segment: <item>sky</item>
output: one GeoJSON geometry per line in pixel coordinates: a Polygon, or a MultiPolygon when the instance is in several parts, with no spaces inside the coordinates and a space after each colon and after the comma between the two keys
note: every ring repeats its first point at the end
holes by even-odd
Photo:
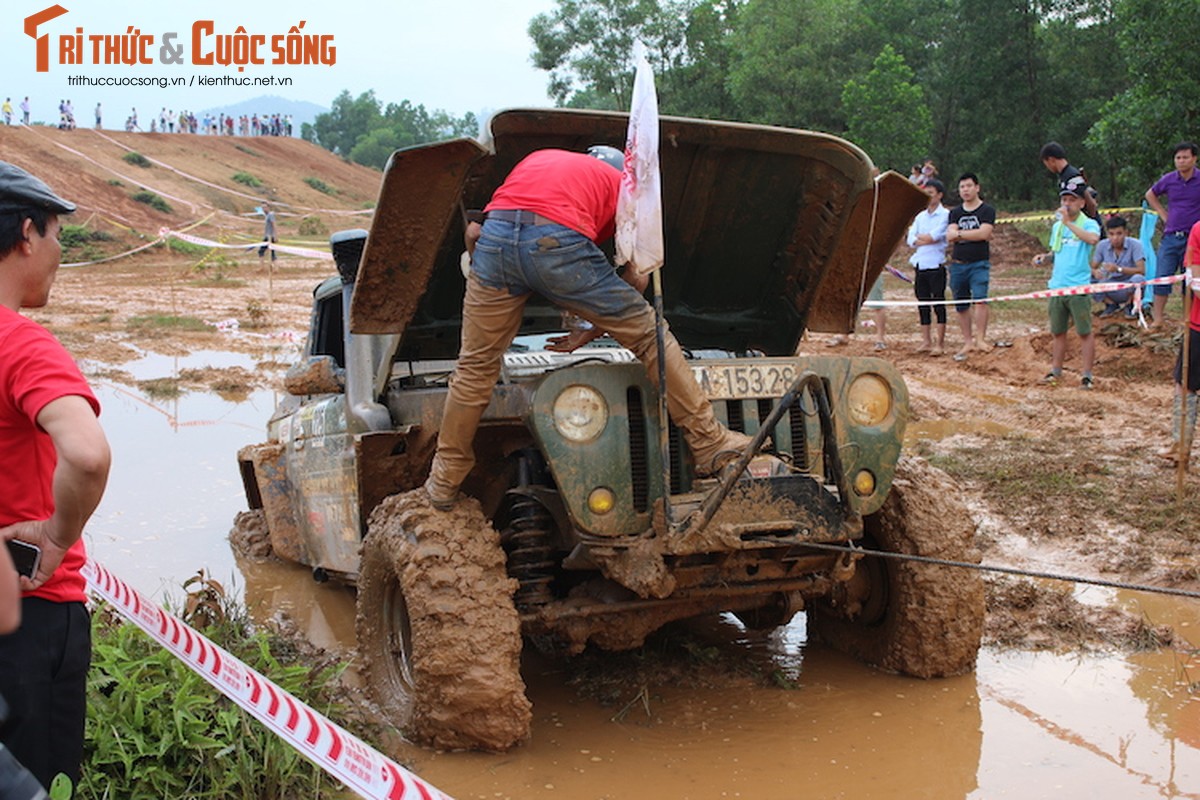
{"type": "Polygon", "coordinates": [[[459,0],[455,2],[294,0],[288,4],[239,0],[21,0],[6,4],[0,22],[0,95],[10,99],[19,116],[19,101],[29,95],[33,121],[56,122],[58,101],[70,99],[79,125],[92,127],[95,104],[103,103],[105,128],[119,128],[134,107],[144,128],[159,108],[199,111],[269,94],[326,106],[344,89],[356,96],[371,88],[383,103],[407,101],[459,115],[520,106],[548,107],[548,74],[532,67],[527,24],[534,15],[555,9],[555,0],[459,0]],[[211,19],[213,33],[200,39],[199,55],[214,54],[219,36],[235,34],[240,25],[247,34],[265,36],[261,49],[266,65],[194,65],[193,24],[211,19]],[[332,64],[273,64],[272,36],[285,35],[303,20],[302,34],[330,36],[336,50],[332,64]],[[115,44],[130,40],[129,31],[154,38],[146,51],[152,64],[96,63],[92,36],[110,36],[115,44]],[[37,36],[48,35],[48,71],[37,72],[37,42],[24,31],[25,19],[57,5],[68,11],[39,25],[37,36]],[[101,86],[69,85],[71,75],[127,81],[145,79],[184,80],[184,85],[101,86]],[[61,37],[73,35],[83,28],[82,64],[61,64],[61,37]],[[199,85],[204,79],[290,79],[291,86],[199,85]],[[161,47],[166,33],[178,33],[173,45],[183,47],[182,63],[162,63],[161,47]]]}

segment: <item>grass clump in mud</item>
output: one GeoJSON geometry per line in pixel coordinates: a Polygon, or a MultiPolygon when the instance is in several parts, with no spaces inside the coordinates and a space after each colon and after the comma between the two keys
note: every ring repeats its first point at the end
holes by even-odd
{"type": "Polygon", "coordinates": [[[137,386],[149,399],[174,399],[185,393],[178,379],[172,378],[158,378],[139,381],[137,386]]]}
{"type": "Polygon", "coordinates": [[[152,162],[141,154],[135,151],[130,151],[123,155],[122,159],[127,163],[148,169],[152,167],[152,162]]]}
{"type": "Polygon", "coordinates": [[[160,314],[132,316],[128,322],[129,329],[137,331],[143,331],[147,329],[164,329],[172,331],[206,331],[211,328],[203,321],[195,317],[160,314]]]}
{"type": "Polygon", "coordinates": [[[177,238],[171,237],[166,240],[166,248],[173,253],[189,256],[203,256],[210,252],[212,248],[177,238]]]}
{"type": "Polygon", "coordinates": [[[330,196],[336,195],[340,193],[338,190],[330,186],[318,178],[310,176],[303,178],[304,183],[317,191],[330,196]]]}
{"type": "Polygon", "coordinates": [[[151,192],[142,190],[136,193],[132,196],[133,201],[145,204],[164,214],[169,214],[173,212],[172,207],[161,197],[151,192]]]}
{"type": "MultiPolygon", "coordinates": [[[[81,781],[74,796],[81,799],[192,797],[252,798],[342,797],[334,781],[244,712],[133,625],[124,624],[112,609],[101,604],[92,618],[93,662],[89,677],[85,753],[81,781]]],[[[184,585],[188,592],[179,614],[184,620],[279,685],[322,713],[341,713],[336,698],[340,670],[326,659],[299,652],[291,642],[270,632],[253,630],[244,609],[225,593],[223,587],[200,572],[184,585]]]]}
{"type": "Polygon", "coordinates": [[[60,231],[59,240],[64,255],[63,260],[69,263],[76,260],[89,261],[103,257],[103,252],[96,243],[113,241],[113,237],[107,232],[91,229],[84,225],[63,225],[60,231]]]}
{"type": "Polygon", "coordinates": [[[258,178],[251,174],[243,171],[239,171],[232,176],[232,180],[240,184],[253,188],[257,188],[262,186],[262,182],[258,178]]]}
{"type": "Polygon", "coordinates": [[[1116,649],[1124,651],[1146,651],[1172,646],[1176,640],[1170,625],[1155,625],[1146,618],[1115,607],[1085,605],[1074,596],[1071,584],[1008,578],[990,578],[986,584],[987,612],[984,634],[985,643],[1001,647],[1061,651],[1116,649]]]}

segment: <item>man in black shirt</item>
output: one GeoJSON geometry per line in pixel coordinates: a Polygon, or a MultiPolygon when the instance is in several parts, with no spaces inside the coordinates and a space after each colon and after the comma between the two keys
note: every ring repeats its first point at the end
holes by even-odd
{"type": "Polygon", "coordinates": [[[1099,217],[1095,190],[1088,185],[1085,177],[1080,170],[1069,163],[1063,146],[1057,142],[1051,141],[1042,146],[1040,153],[1040,158],[1045,168],[1056,176],[1060,196],[1063,191],[1081,192],[1085,202],[1083,211],[1088,216],[1099,221],[1099,217]]]}
{"type": "Polygon", "coordinates": [[[946,239],[952,246],[950,270],[950,287],[956,303],[956,308],[963,337],[963,345],[953,358],[957,361],[964,361],[971,350],[988,351],[993,347],[986,337],[989,315],[988,303],[980,302],[988,296],[990,269],[990,241],[996,219],[996,210],[979,197],[980,186],[978,177],[972,173],[965,173],[959,179],[958,188],[962,203],[950,211],[946,239]],[[972,312],[971,300],[976,301],[972,312]]]}

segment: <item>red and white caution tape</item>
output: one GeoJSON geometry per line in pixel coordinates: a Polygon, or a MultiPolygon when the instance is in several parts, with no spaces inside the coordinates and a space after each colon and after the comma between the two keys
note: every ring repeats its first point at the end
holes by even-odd
{"type": "Polygon", "coordinates": [[[334,257],[329,253],[311,249],[271,243],[263,241],[247,244],[231,244],[221,243],[162,227],[159,232],[160,238],[176,238],[194,244],[213,248],[245,250],[267,247],[273,250],[302,257],[332,261],[334,257]]]}
{"type": "Polygon", "coordinates": [[[106,601],[224,695],[261,722],[304,756],[363,798],[371,800],[451,800],[448,796],[309,707],[178,619],[149,602],[133,589],[94,561],[89,560],[82,571],[92,592],[106,601]]]}
{"type": "Polygon", "coordinates": [[[1030,299],[1042,299],[1065,296],[1084,295],[1129,289],[1137,289],[1155,285],[1168,285],[1184,281],[1187,276],[1183,273],[1174,275],[1159,277],[1136,283],[1121,282],[1095,283],[1052,289],[1042,290],[1019,294],[959,300],[933,300],[911,301],[905,300],[865,301],[862,306],[870,308],[912,307],[960,304],[991,303],[1030,299]]]}

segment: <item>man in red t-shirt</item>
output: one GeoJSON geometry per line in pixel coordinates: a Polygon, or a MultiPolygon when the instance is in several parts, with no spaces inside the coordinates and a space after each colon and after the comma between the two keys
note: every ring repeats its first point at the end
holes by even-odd
{"type": "Polygon", "coordinates": [[[46,305],[60,259],[58,215],[74,212],[75,206],[54,194],[43,182],[14,165],[0,162],[0,538],[22,540],[42,548],[41,563],[32,579],[23,578],[22,621],[16,632],[0,637],[0,692],[9,704],[10,719],[1,740],[45,787],[61,772],[77,784],[82,757],[86,680],[90,657],[90,623],[85,605],[85,582],[80,573],[86,558],[81,532],[104,492],[111,455],[98,419],[99,405],[72,358],[49,332],[17,312],[46,305]]]}
{"type": "Polygon", "coordinates": [[[1189,459],[1200,403],[1200,300],[1196,295],[1200,290],[1200,221],[1191,226],[1187,241],[1184,260],[1187,278],[1184,291],[1191,291],[1187,346],[1188,360],[1187,391],[1183,384],[1183,361],[1184,349],[1182,345],[1174,370],[1175,392],[1173,407],[1171,433],[1172,443],[1156,455],[1176,463],[1180,458],[1189,459]],[[1180,440],[1181,431],[1184,437],[1183,444],[1180,440]]]}
{"type": "MultiPolygon", "coordinates": [[[[592,324],[592,328],[557,341],[557,349],[571,350],[606,332],[635,354],[657,384],[656,315],[643,295],[648,278],[617,273],[597,244],[613,236],[623,154],[616,148],[596,146],[585,154],[551,149],[535,151],[515,166],[484,210],[485,222],[468,224],[465,241],[472,257],[464,302],[460,353],[444,410],[435,457],[426,489],[435,508],[446,510],[454,505],[459,487],[474,465],[473,439],[500,372],[503,354],[519,330],[525,301],[533,291],[592,324]]],[[[751,440],[745,435],[722,427],[696,381],[674,336],[667,332],[665,350],[669,413],[690,447],[699,475],[714,474],[725,454],[742,452],[751,440]]]]}

